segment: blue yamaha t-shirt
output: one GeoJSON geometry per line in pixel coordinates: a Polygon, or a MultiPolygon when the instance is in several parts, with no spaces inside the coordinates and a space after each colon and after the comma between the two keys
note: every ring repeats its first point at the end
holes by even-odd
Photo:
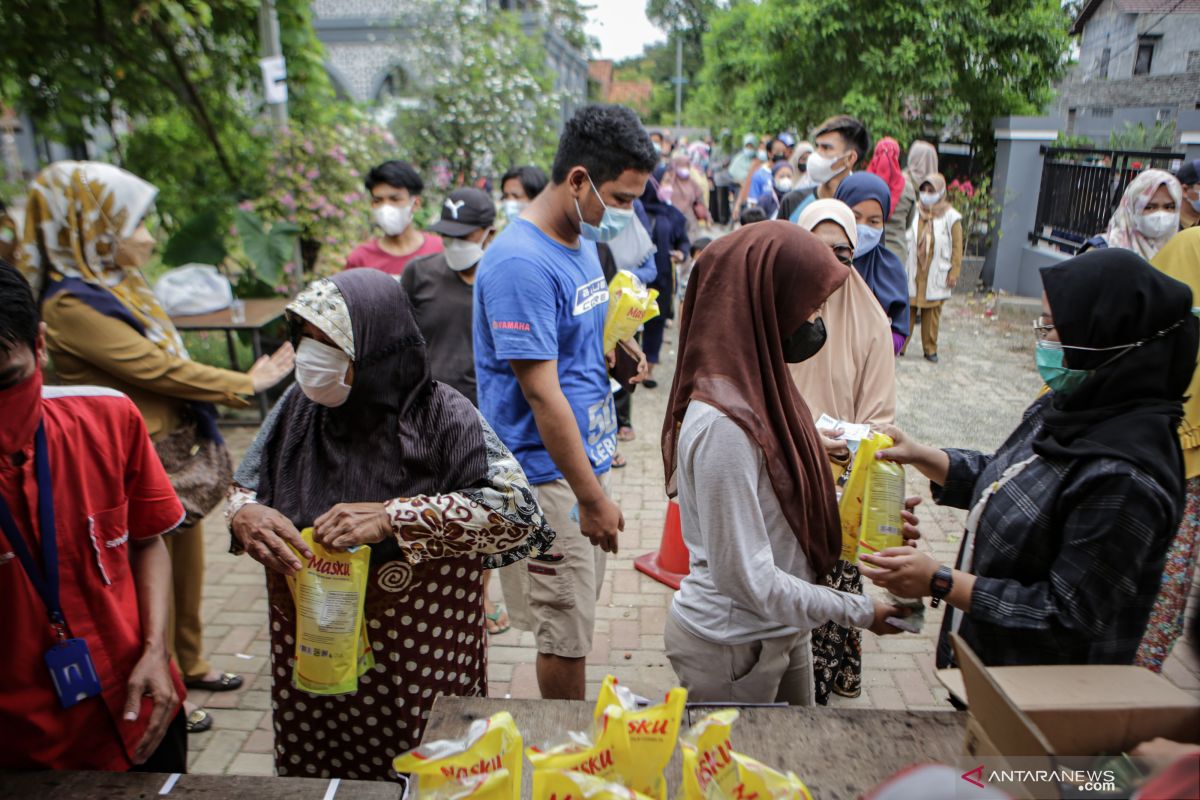
{"type": "Polygon", "coordinates": [[[609,470],[616,447],[616,416],[603,350],[603,331],[607,310],[608,292],[594,242],[581,239],[578,248],[570,248],[550,238],[532,223],[518,218],[497,237],[484,254],[475,283],[474,353],[480,411],[517,458],[533,486],[564,477],[543,445],[532,411],[509,364],[509,360],[557,360],[560,386],[574,413],[587,455],[597,475],[609,470]]]}

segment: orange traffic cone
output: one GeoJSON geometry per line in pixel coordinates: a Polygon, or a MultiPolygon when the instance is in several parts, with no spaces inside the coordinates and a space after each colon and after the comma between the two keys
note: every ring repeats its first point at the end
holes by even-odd
{"type": "Polygon", "coordinates": [[[634,560],[636,569],[673,589],[678,589],[682,580],[689,572],[689,553],[682,538],[679,505],[672,499],[669,503],[660,546],[657,552],[648,553],[634,560]]]}

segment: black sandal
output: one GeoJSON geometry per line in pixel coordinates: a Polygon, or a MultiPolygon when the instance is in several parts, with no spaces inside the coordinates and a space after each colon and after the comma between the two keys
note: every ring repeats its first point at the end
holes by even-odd
{"type": "Polygon", "coordinates": [[[209,713],[203,708],[197,708],[187,716],[186,727],[188,734],[202,733],[211,729],[213,725],[213,719],[209,713]]]}
{"type": "Polygon", "coordinates": [[[244,680],[242,676],[227,672],[220,674],[218,678],[214,680],[206,680],[200,679],[196,680],[184,681],[187,688],[203,690],[214,692],[234,691],[242,687],[244,680]]]}

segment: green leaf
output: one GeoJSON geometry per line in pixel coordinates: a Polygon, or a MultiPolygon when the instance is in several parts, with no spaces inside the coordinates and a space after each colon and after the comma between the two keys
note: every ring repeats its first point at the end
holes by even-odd
{"type": "Polygon", "coordinates": [[[297,225],[285,222],[279,222],[266,229],[261,221],[254,215],[239,208],[235,213],[235,223],[246,254],[251,261],[259,278],[272,286],[276,285],[283,279],[283,267],[293,260],[296,239],[302,230],[297,225]]]}
{"type": "Polygon", "coordinates": [[[162,259],[163,263],[169,266],[178,266],[191,263],[218,265],[224,261],[227,253],[219,226],[218,216],[215,211],[209,210],[192,217],[186,222],[169,238],[163,252],[162,259]]]}

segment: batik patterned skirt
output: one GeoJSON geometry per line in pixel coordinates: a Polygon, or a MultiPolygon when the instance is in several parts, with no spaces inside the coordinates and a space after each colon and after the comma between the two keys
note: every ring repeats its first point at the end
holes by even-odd
{"type": "MultiPolygon", "coordinates": [[[[856,628],[845,628],[831,621],[814,630],[812,637],[816,703],[826,705],[831,692],[848,697],[857,697],[861,692],[861,631],[856,628]]],[[[839,560],[830,574],[823,581],[824,585],[839,591],[863,595],[863,582],[858,567],[850,562],[839,560]]]]}
{"type": "Polygon", "coordinates": [[[1160,673],[1174,645],[1183,634],[1185,609],[1200,555],[1200,478],[1191,478],[1186,485],[1186,504],[1183,518],[1168,551],[1159,591],[1134,663],[1160,673]]]}

